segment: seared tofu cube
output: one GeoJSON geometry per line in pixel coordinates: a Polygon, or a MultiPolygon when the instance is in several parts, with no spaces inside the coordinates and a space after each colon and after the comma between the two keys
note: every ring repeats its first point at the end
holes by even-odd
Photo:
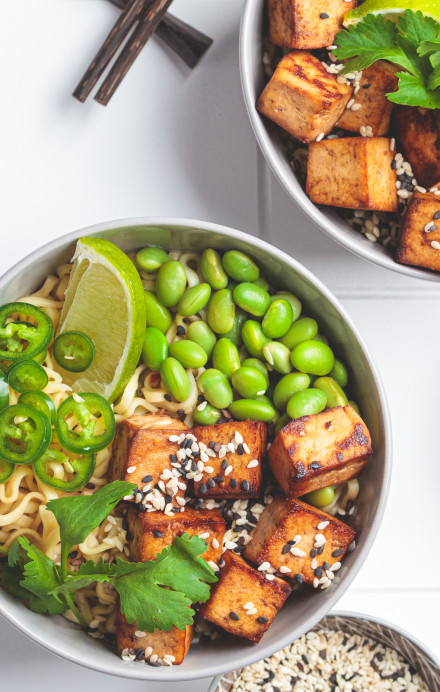
{"type": "Polygon", "coordinates": [[[271,504],[266,506],[252,535],[251,541],[246,547],[245,556],[255,564],[260,565],[267,563],[285,577],[323,588],[329,586],[340,566],[340,562],[355,537],[353,529],[336,518],[301,501],[286,498],[280,494],[276,494],[271,504]]]}
{"type": "Polygon", "coordinates": [[[394,108],[393,115],[393,121],[395,134],[401,145],[406,160],[410,163],[419,185],[428,188],[440,181],[440,119],[439,110],[424,109],[399,105],[394,108]]]}
{"type": "Polygon", "coordinates": [[[320,61],[308,51],[293,51],[281,59],[272,77],[257,102],[257,109],[300,141],[308,143],[314,140],[320,135],[329,133],[342,114],[352,94],[352,86],[338,83],[336,76],[327,72],[320,61]]]}
{"type": "Polygon", "coordinates": [[[391,168],[395,153],[390,148],[391,140],[383,137],[352,137],[312,142],[309,147],[307,171],[306,191],[311,200],[318,204],[354,209],[367,209],[393,212],[397,210],[398,202],[396,183],[396,171],[391,168]]]}
{"type": "Polygon", "coordinates": [[[188,626],[183,631],[175,627],[168,631],[156,630],[152,633],[140,631],[135,622],[130,625],[118,607],[116,620],[117,634],[117,649],[120,657],[131,657],[135,656],[135,660],[141,661],[145,660],[164,665],[164,656],[174,665],[182,664],[193,638],[194,626],[188,626]]]}
{"type": "Polygon", "coordinates": [[[202,462],[203,468],[196,476],[194,482],[194,497],[223,499],[234,498],[255,498],[260,495],[262,483],[262,465],[261,461],[267,445],[267,431],[266,424],[260,421],[248,421],[231,422],[208,426],[200,426],[193,429],[193,433],[197,440],[201,453],[198,459],[202,462]]]}
{"type": "Polygon", "coordinates": [[[350,405],[343,407],[339,406],[315,415],[306,416],[293,420],[280,430],[269,450],[269,461],[272,471],[284,493],[291,497],[297,497],[315,490],[332,485],[337,485],[360,474],[372,452],[370,433],[362,419],[350,405]]]}
{"type": "Polygon", "coordinates": [[[397,258],[400,263],[423,267],[433,270],[440,271],[440,196],[430,193],[423,193],[415,192],[410,200],[406,214],[404,224],[400,236],[397,251],[397,258]]]}
{"type": "Polygon", "coordinates": [[[334,38],[340,28],[345,13],[357,5],[357,0],[269,0],[268,4],[269,26],[269,32],[270,42],[279,46],[306,49],[325,47],[333,44],[334,38]]]}
{"type": "Polygon", "coordinates": [[[223,539],[225,528],[225,521],[218,510],[197,509],[186,507],[184,512],[168,516],[161,512],[139,512],[135,504],[129,504],[126,518],[128,525],[128,532],[132,535],[129,543],[130,551],[130,558],[136,562],[143,562],[156,559],[158,553],[171,544],[176,537],[187,533],[191,536],[197,535],[203,538],[207,545],[207,551],[201,555],[204,560],[213,562],[217,567],[221,556],[223,539]]]}
{"type": "Polygon", "coordinates": [[[274,575],[269,575],[271,580],[267,579],[266,575],[252,567],[242,558],[227,550],[223,555],[225,565],[221,568],[219,580],[212,588],[210,598],[201,608],[200,613],[202,617],[234,635],[246,638],[254,642],[259,642],[264,633],[269,627],[278,612],[291,592],[290,586],[284,581],[274,575]]]}
{"type": "Polygon", "coordinates": [[[355,106],[355,109],[346,109],[338,121],[337,126],[350,132],[359,133],[362,127],[370,127],[374,136],[386,135],[389,131],[391,114],[394,104],[388,100],[386,94],[397,90],[398,79],[395,74],[396,68],[386,61],[380,60],[363,71],[358,92],[354,97],[356,103],[362,107],[355,106]]]}

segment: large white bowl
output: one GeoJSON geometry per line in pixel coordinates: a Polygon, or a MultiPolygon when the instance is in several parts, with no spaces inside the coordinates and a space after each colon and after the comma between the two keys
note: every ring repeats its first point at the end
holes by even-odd
{"type": "Polygon", "coordinates": [[[280,128],[257,112],[255,105],[267,81],[263,68],[264,13],[267,0],[246,0],[242,17],[240,33],[240,70],[243,94],[249,116],[256,138],[263,153],[273,172],[292,200],[322,231],[351,252],[373,263],[402,274],[435,282],[440,282],[440,273],[398,263],[386,248],[378,243],[371,243],[359,232],[355,230],[331,207],[319,207],[308,198],[290,163],[288,154],[279,134],[280,128]]]}
{"type": "Polygon", "coordinates": [[[151,244],[174,250],[181,249],[200,252],[207,247],[238,249],[251,254],[274,285],[291,290],[304,302],[304,313],[316,317],[336,352],[349,366],[353,392],[372,435],[374,453],[363,474],[355,524],[359,532],[357,549],[345,559],[333,586],[328,590],[316,592],[307,589],[290,599],[258,646],[237,638],[227,637],[193,646],[182,666],[157,668],[134,662],[124,662],[100,641],[91,638],[61,617],[48,617],[36,614],[0,590],[0,613],[23,633],[49,650],[77,663],[105,673],[130,678],[163,681],[177,681],[217,675],[254,662],[280,649],[312,627],[331,609],[351,583],[366,557],[379,527],[385,505],[389,482],[391,459],[389,417],[382,385],[369,356],[347,314],[329,290],[301,264],[265,242],[235,230],[214,224],[180,219],[140,218],[105,223],[71,233],[47,244],[18,263],[0,279],[0,304],[11,301],[38,288],[48,273],[72,257],[77,239],[85,235],[109,238],[127,252],[151,244]]]}

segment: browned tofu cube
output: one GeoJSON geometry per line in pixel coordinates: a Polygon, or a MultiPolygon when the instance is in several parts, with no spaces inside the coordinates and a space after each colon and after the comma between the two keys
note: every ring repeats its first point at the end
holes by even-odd
{"type": "Polygon", "coordinates": [[[119,656],[127,660],[139,660],[164,665],[177,665],[182,663],[188,651],[193,637],[194,627],[189,625],[183,631],[175,627],[168,631],[156,630],[152,633],[139,631],[136,623],[129,624],[118,608],[116,621],[117,631],[117,647],[119,656]],[[165,663],[163,659],[168,659],[169,663],[165,663]]]}
{"type": "Polygon", "coordinates": [[[338,121],[337,126],[351,132],[357,133],[361,132],[361,127],[370,127],[374,136],[386,135],[389,131],[391,114],[394,104],[388,100],[386,94],[397,90],[398,79],[395,74],[396,68],[386,61],[380,60],[363,71],[358,93],[354,96],[355,104],[361,104],[359,109],[357,105],[354,110],[346,109],[338,121]]]}
{"type": "Polygon", "coordinates": [[[278,612],[291,592],[290,586],[283,580],[273,575],[269,575],[271,581],[267,579],[266,575],[249,565],[245,560],[234,553],[227,551],[222,555],[225,563],[221,570],[219,580],[212,588],[210,598],[201,608],[200,613],[202,617],[234,635],[246,638],[254,642],[258,642],[269,627],[278,612]]]}
{"type": "Polygon", "coordinates": [[[396,173],[391,167],[395,152],[390,150],[391,139],[381,137],[352,137],[312,142],[309,147],[307,171],[306,191],[311,200],[318,204],[354,209],[367,209],[393,212],[397,210],[398,202],[396,183],[397,178],[396,173]]]}
{"type": "Polygon", "coordinates": [[[360,474],[372,452],[370,433],[362,419],[350,405],[343,407],[338,406],[315,415],[306,416],[293,420],[280,430],[269,450],[269,460],[271,469],[284,493],[291,497],[297,497],[309,492],[331,485],[336,485],[355,477],[360,474]]]}
{"type": "Polygon", "coordinates": [[[298,500],[288,499],[280,494],[276,494],[271,504],[266,506],[252,534],[252,538],[245,551],[245,556],[257,565],[267,563],[285,577],[294,578],[299,584],[303,582],[327,589],[340,566],[340,562],[355,537],[355,533],[353,529],[339,520],[326,513],[298,500]]]}
{"type": "Polygon", "coordinates": [[[397,251],[397,258],[400,263],[423,267],[440,272],[440,197],[430,193],[423,193],[415,192],[410,200],[407,210],[403,227],[400,236],[397,251]]]}
{"type": "Polygon", "coordinates": [[[429,188],[440,180],[440,119],[439,110],[424,109],[399,105],[394,108],[393,115],[393,122],[395,134],[402,147],[406,160],[410,163],[419,185],[429,188]]]}
{"type": "Polygon", "coordinates": [[[319,135],[329,133],[342,114],[352,94],[352,86],[338,83],[336,76],[327,72],[320,61],[308,51],[293,51],[281,59],[272,77],[257,102],[257,109],[300,141],[308,143],[316,139],[319,135]]]}
{"type": "Polygon", "coordinates": [[[136,562],[143,562],[156,559],[158,553],[170,545],[177,536],[187,533],[191,536],[197,535],[203,538],[207,545],[207,550],[202,556],[204,560],[213,562],[217,567],[221,556],[223,539],[225,528],[225,521],[218,510],[197,509],[186,507],[184,512],[178,513],[173,516],[168,516],[161,512],[139,512],[136,505],[130,503],[126,518],[131,539],[129,544],[130,550],[130,558],[136,562]]]}
{"type": "Polygon", "coordinates": [[[194,481],[194,497],[226,499],[231,498],[255,498],[260,495],[262,483],[262,457],[266,450],[267,442],[267,431],[266,424],[260,421],[248,421],[230,422],[208,426],[199,426],[192,430],[198,442],[206,451],[202,450],[199,459],[205,465],[194,481]]]}
{"type": "Polygon", "coordinates": [[[357,5],[356,0],[269,0],[268,4],[269,26],[269,32],[270,42],[279,46],[301,49],[309,49],[329,46],[333,43],[335,35],[339,31],[345,13],[357,5]]]}

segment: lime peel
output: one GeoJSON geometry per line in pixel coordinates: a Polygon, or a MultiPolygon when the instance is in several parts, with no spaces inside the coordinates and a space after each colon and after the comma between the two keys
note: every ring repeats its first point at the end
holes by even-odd
{"type": "Polygon", "coordinates": [[[363,19],[369,14],[382,14],[393,20],[392,15],[401,15],[407,10],[420,11],[425,15],[440,21],[440,3],[429,0],[397,0],[366,0],[362,4],[346,13],[344,17],[344,25],[356,24],[363,19]]]}

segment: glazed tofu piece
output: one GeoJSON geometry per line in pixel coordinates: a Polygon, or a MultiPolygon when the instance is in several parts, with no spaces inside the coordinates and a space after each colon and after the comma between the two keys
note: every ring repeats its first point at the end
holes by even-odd
{"type": "Polygon", "coordinates": [[[360,475],[372,452],[370,432],[361,418],[351,406],[343,407],[339,406],[311,416],[306,416],[293,420],[280,430],[269,450],[269,462],[273,473],[284,493],[290,497],[296,497],[330,485],[336,485],[360,475]]]}
{"type": "Polygon", "coordinates": [[[221,570],[219,580],[212,588],[210,598],[201,608],[200,613],[202,617],[234,635],[246,638],[254,642],[259,642],[264,633],[269,627],[278,612],[291,592],[290,586],[284,581],[274,575],[269,575],[271,580],[267,579],[266,575],[251,566],[242,558],[227,550],[223,555],[225,563],[221,570]]]}
{"type": "Polygon", "coordinates": [[[333,579],[335,573],[340,567],[340,562],[355,537],[355,533],[353,529],[336,518],[301,501],[285,498],[282,494],[277,494],[270,505],[266,505],[244,553],[247,559],[258,565],[268,563],[285,577],[326,589],[333,579]]]}
{"type": "Polygon", "coordinates": [[[395,152],[390,149],[391,139],[383,137],[350,137],[312,142],[309,147],[307,171],[306,191],[311,200],[318,204],[354,209],[367,209],[392,212],[397,211],[398,199],[396,184],[397,176],[392,167],[395,152]]]}
{"type": "Polygon", "coordinates": [[[204,560],[209,561],[217,567],[221,556],[223,539],[225,528],[225,521],[218,510],[197,509],[186,507],[184,513],[178,513],[171,517],[161,512],[139,512],[135,504],[129,504],[126,516],[128,531],[131,536],[129,544],[130,550],[130,558],[136,562],[143,562],[156,559],[158,553],[171,544],[176,537],[187,533],[191,536],[197,535],[203,538],[207,545],[207,550],[202,556],[204,560]]]}
{"type": "Polygon", "coordinates": [[[313,141],[320,135],[329,133],[344,111],[353,91],[352,86],[338,83],[336,76],[327,72],[320,61],[308,51],[293,51],[281,59],[272,77],[257,102],[257,110],[280,126],[300,141],[307,143],[313,141]]]}
{"type": "Polygon", "coordinates": [[[393,103],[387,99],[386,94],[397,90],[398,79],[395,74],[396,68],[386,61],[380,60],[363,71],[359,91],[354,97],[356,104],[360,104],[361,108],[351,109],[346,109],[338,121],[338,127],[354,133],[359,133],[361,128],[369,126],[374,136],[386,135],[389,130],[393,103]]]}
{"type": "Polygon", "coordinates": [[[440,180],[440,120],[439,111],[398,105],[393,110],[393,122],[395,134],[402,147],[405,158],[410,164],[419,185],[429,188],[440,180]]]}
{"type": "Polygon", "coordinates": [[[156,665],[164,665],[164,658],[174,665],[178,665],[182,663],[188,651],[193,637],[194,627],[189,625],[183,631],[175,627],[168,631],[156,630],[152,633],[139,631],[136,623],[129,624],[118,608],[116,620],[117,634],[117,648],[119,656],[132,660],[134,655],[135,660],[141,661],[145,660],[156,665]]]}
{"type": "Polygon", "coordinates": [[[440,272],[440,196],[430,193],[415,192],[410,200],[407,210],[403,227],[400,236],[397,251],[397,258],[400,263],[423,267],[440,272]]]}
{"type": "Polygon", "coordinates": [[[226,499],[239,498],[255,498],[260,495],[262,483],[262,458],[267,446],[267,431],[266,424],[260,421],[247,421],[234,421],[216,425],[195,427],[192,431],[199,445],[202,445],[200,460],[204,461],[204,469],[199,473],[202,477],[198,480],[194,480],[194,497],[226,499]]]}
{"type": "Polygon", "coordinates": [[[325,47],[333,44],[334,38],[340,28],[345,13],[357,5],[356,0],[268,0],[269,32],[270,42],[278,46],[302,49],[309,49],[325,47]]]}

